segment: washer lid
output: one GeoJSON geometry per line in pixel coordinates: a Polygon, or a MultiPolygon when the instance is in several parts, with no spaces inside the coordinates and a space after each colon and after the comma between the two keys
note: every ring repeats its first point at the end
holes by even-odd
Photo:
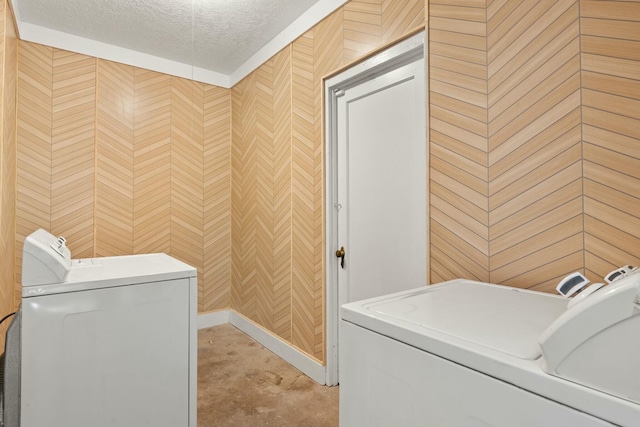
{"type": "Polygon", "coordinates": [[[559,296],[465,280],[456,280],[425,288],[419,292],[400,297],[385,299],[363,304],[362,308],[369,311],[374,315],[381,315],[420,326],[429,330],[434,330],[523,359],[537,359],[541,354],[537,341],[542,332],[562,313],[566,310],[567,301],[559,296]]]}

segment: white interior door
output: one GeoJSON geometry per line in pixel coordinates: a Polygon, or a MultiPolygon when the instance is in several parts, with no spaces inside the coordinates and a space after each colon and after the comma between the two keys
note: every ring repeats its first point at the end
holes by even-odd
{"type": "Polygon", "coordinates": [[[345,248],[344,268],[341,259],[335,258],[341,264],[338,268],[339,305],[350,302],[426,285],[426,241],[427,225],[426,202],[426,151],[424,89],[424,61],[417,60],[345,91],[338,99],[338,245],[345,248]]]}
{"type": "Polygon", "coordinates": [[[424,34],[417,34],[326,82],[327,130],[327,384],[338,384],[338,335],[339,307],[346,303],[426,285],[428,264],[427,165],[426,62],[424,34]],[[338,256],[342,247],[345,256],[338,256]]]}

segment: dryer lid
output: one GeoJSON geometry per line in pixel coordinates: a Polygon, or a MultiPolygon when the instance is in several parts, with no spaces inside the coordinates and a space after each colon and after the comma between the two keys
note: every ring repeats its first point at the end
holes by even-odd
{"type": "Polygon", "coordinates": [[[460,279],[428,287],[421,291],[401,297],[381,299],[362,306],[373,314],[380,314],[390,318],[413,324],[429,330],[433,330],[511,355],[523,359],[538,359],[541,354],[537,339],[547,327],[566,310],[567,301],[557,296],[514,288],[460,279]]]}

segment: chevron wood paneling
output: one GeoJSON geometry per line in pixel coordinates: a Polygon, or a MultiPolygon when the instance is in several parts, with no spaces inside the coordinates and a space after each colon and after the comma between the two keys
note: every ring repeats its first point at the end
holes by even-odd
{"type": "Polygon", "coordinates": [[[171,255],[197,268],[198,272],[198,292],[199,311],[204,308],[204,239],[204,144],[203,125],[204,89],[202,83],[176,77],[171,77],[171,235],[171,255]]]}
{"type": "Polygon", "coordinates": [[[244,249],[243,228],[244,207],[243,202],[243,157],[245,142],[244,137],[243,116],[244,96],[248,86],[249,79],[245,78],[231,89],[231,113],[232,117],[231,126],[231,237],[231,307],[235,310],[241,312],[242,306],[242,269],[244,249]]]}
{"type": "Polygon", "coordinates": [[[16,199],[15,266],[16,299],[21,295],[21,287],[22,253],[24,238],[38,228],[51,229],[51,179],[52,157],[51,147],[52,137],[53,57],[53,48],[21,41],[19,43],[18,58],[17,137],[18,141],[17,154],[17,190],[16,199]]]}
{"type": "Polygon", "coordinates": [[[351,0],[344,5],[343,35],[344,39],[344,63],[353,62],[366,53],[373,50],[382,44],[382,1],[351,0]]]}
{"type": "Polygon", "coordinates": [[[295,41],[292,46],[292,175],[292,296],[291,305],[292,327],[292,343],[309,353],[314,353],[315,299],[315,270],[316,266],[315,253],[315,147],[315,96],[314,63],[315,30],[311,30],[295,41]]]}
{"type": "Polygon", "coordinates": [[[205,84],[204,89],[204,213],[204,292],[203,307],[205,311],[230,307],[231,279],[231,161],[231,98],[229,90],[205,84]]]}
{"type": "Polygon", "coordinates": [[[133,141],[133,150],[133,253],[141,253],[170,252],[171,248],[171,107],[171,79],[168,75],[141,69],[134,69],[134,88],[133,141]]]}
{"type": "MultiPolygon", "coordinates": [[[[349,63],[357,60],[366,54],[393,40],[397,39],[411,30],[425,23],[425,0],[417,0],[400,1],[394,0],[352,0],[344,5],[343,13],[344,63],[349,63]]],[[[338,15],[331,15],[335,18],[338,15]]]]}
{"type": "Polygon", "coordinates": [[[610,2],[584,1],[580,2],[581,10],[582,109],[583,115],[582,127],[584,143],[584,168],[585,262],[586,274],[591,280],[595,280],[617,267],[625,264],[640,265],[640,232],[638,228],[640,215],[637,208],[640,204],[640,150],[640,54],[640,3],[619,1],[610,2]]]}
{"type": "Polygon", "coordinates": [[[440,0],[429,2],[418,0],[351,0],[231,89],[227,90],[20,41],[18,67],[16,183],[11,184],[11,131],[7,113],[11,108],[11,30],[5,15],[2,38],[3,123],[0,219],[2,235],[15,235],[15,243],[0,241],[0,256],[15,250],[16,267],[2,270],[19,281],[23,237],[40,226],[68,236],[76,256],[165,251],[199,268],[199,310],[232,307],[319,360],[324,360],[324,232],[322,78],[429,20],[431,282],[466,277],[549,291],[562,275],[582,268],[594,280],[619,264],[640,264],[637,205],[638,189],[640,77],[638,73],[640,18],[637,2],[611,1],[440,0]],[[15,233],[3,213],[13,209],[5,191],[15,185],[15,233]]]}
{"type": "Polygon", "coordinates": [[[219,292],[229,280],[230,191],[230,91],[141,69],[24,42],[20,58],[19,123],[19,185],[16,244],[36,228],[43,227],[68,238],[74,257],[120,255],[135,253],[166,252],[197,267],[199,275],[199,310],[228,307],[228,291],[219,292]],[[212,251],[211,261],[205,265],[204,259],[206,250],[212,251]],[[205,208],[208,214],[205,224],[205,208]]]}
{"type": "Polygon", "coordinates": [[[255,202],[256,216],[255,233],[256,247],[255,268],[256,320],[269,330],[273,330],[274,278],[274,237],[273,233],[274,223],[274,180],[275,176],[274,165],[274,115],[273,100],[274,96],[273,81],[273,58],[265,63],[255,72],[254,103],[254,119],[252,125],[254,155],[252,159],[255,164],[256,175],[255,202]]]}
{"type": "Polygon", "coordinates": [[[381,43],[385,44],[397,39],[409,31],[422,25],[425,23],[425,10],[428,2],[423,0],[409,0],[400,2],[396,0],[383,0],[381,5],[382,19],[381,43]]]}
{"type": "MultiPolygon", "coordinates": [[[[297,77],[291,75],[296,59],[296,44],[282,51],[233,88],[233,144],[232,157],[233,191],[233,248],[234,260],[232,294],[243,314],[308,352],[314,355],[315,289],[315,257],[316,247],[314,221],[315,213],[315,139],[314,135],[315,99],[313,59],[313,43],[306,48],[307,62],[311,67],[302,73],[307,81],[306,90],[300,91],[296,85],[297,77]],[[296,142],[302,134],[306,136],[308,161],[305,165],[307,192],[307,233],[304,237],[294,233],[299,219],[293,206],[299,198],[299,182],[294,165],[296,161],[296,142]],[[291,302],[302,293],[306,302],[306,343],[295,342],[296,319],[291,302]],[[305,263],[307,269],[302,281],[295,270],[298,261],[305,263]],[[291,99],[302,97],[306,102],[302,107],[307,111],[294,110],[298,102],[291,99]],[[303,253],[294,250],[301,242],[307,251],[303,253]],[[300,117],[306,121],[298,128],[300,117]],[[303,261],[298,257],[302,254],[308,256],[303,261]],[[235,247],[240,242],[241,250],[235,247]]],[[[308,34],[300,39],[309,40],[308,34]]]]}
{"type": "Polygon", "coordinates": [[[95,256],[109,256],[133,253],[133,192],[134,136],[133,132],[134,120],[134,67],[106,61],[99,61],[97,82],[98,92],[97,108],[96,149],[97,154],[96,171],[95,256]]]}
{"type": "Polygon", "coordinates": [[[57,49],[53,50],[53,107],[52,114],[51,213],[51,229],[53,233],[64,236],[68,239],[70,249],[76,258],[89,257],[93,255],[94,243],[93,239],[94,217],[94,172],[95,105],[96,59],[91,57],[57,49]]]}
{"type": "Polygon", "coordinates": [[[292,106],[291,45],[277,54],[273,59],[273,125],[274,129],[273,138],[273,183],[272,206],[273,226],[272,230],[273,238],[273,331],[285,340],[291,341],[291,291],[292,221],[292,106]]]}
{"type": "Polygon", "coordinates": [[[246,78],[247,82],[243,95],[242,108],[242,167],[241,190],[242,226],[241,231],[242,259],[241,266],[240,307],[243,314],[253,320],[257,321],[257,297],[256,293],[257,273],[256,259],[257,255],[257,193],[258,179],[257,175],[256,118],[256,72],[246,78]]]}
{"type": "Polygon", "coordinates": [[[431,282],[435,283],[457,277],[467,277],[483,281],[489,280],[489,217],[487,209],[489,201],[488,162],[488,135],[487,112],[488,108],[486,36],[487,32],[486,3],[482,1],[467,0],[461,1],[438,1],[429,7],[430,91],[430,213],[430,248],[431,282]]]}
{"type": "Polygon", "coordinates": [[[424,1],[369,1],[351,1],[304,34],[288,47],[269,60],[232,89],[232,143],[231,154],[232,194],[232,231],[231,306],[258,323],[319,360],[324,360],[324,180],[322,97],[322,78],[342,66],[423,23],[425,19],[424,1]]]}
{"type": "MultiPolygon", "coordinates": [[[[424,3],[381,0],[372,9],[365,3],[356,6],[351,15],[340,9],[235,87],[232,92],[119,64],[48,49],[49,58],[21,61],[37,90],[50,91],[47,102],[30,105],[29,100],[37,99],[26,90],[22,92],[25,108],[48,106],[42,128],[47,146],[43,179],[44,198],[32,197],[37,203],[43,203],[44,219],[37,224],[51,230],[53,217],[67,235],[92,222],[96,232],[83,231],[84,241],[78,246],[98,256],[161,251],[167,252],[199,268],[199,309],[207,310],[231,306],[317,358],[324,358],[323,162],[321,77],[424,21],[424,3]],[[359,44],[372,18],[375,22],[376,40],[348,57],[351,41],[359,44]],[[65,191],[71,184],[83,189],[93,174],[95,193],[65,191]],[[92,132],[95,171],[90,168],[92,132]],[[92,60],[95,70],[79,71],[92,60]],[[93,219],[82,214],[96,207],[93,219]],[[73,155],[75,168],[64,169],[73,155]],[[95,129],[87,128],[92,113],[95,129]],[[350,24],[355,38],[349,39],[350,24]],[[59,96],[52,94],[56,83],[59,96]],[[93,80],[93,93],[87,85],[93,80]]],[[[18,216],[22,222],[39,211],[30,208],[18,216]]],[[[29,176],[32,161],[21,170],[22,176],[29,176]]],[[[38,187],[27,183],[24,193],[28,194],[38,187]]],[[[21,115],[21,120],[39,116],[30,112],[21,115]]],[[[27,52],[38,52],[37,46],[28,44],[27,52]]]]}
{"type": "MultiPolygon", "coordinates": [[[[2,129],[0,144],[0,260],[0,312],[4,315],[10,313],[16,308],[14,275],[15,271],[15,247],[16,219],[15,215],[17,182],[16,178],[17,166],[16,142],[17,138],[16,119],[17,54],[17,41],[11,11],[4,0],[0,6],[0,15],[2,31],[0,38],[0,53],[2,53],[2,70],[0,80],[2,84],[2,103],[1,107],[2,129]]],[[[4,338],[9,322],[4,322],[0,328],[0,349],[4,348],[4,338]]]]}
{"type": "MultiPolygon", "coordinates": [[[[291,154],[291,136],[290,118],[291,102],[289,49],[285,49],[264,64],[249,77],[234,95],[234,116],[236,112],[236,97],[243,104],[239,111],[242,116],[242,138],[234,148],[234,161],[242,159],[239,172],[234,170],[234,181],[240,185],[242,216],[238,229],[241,236],[241,284],[238,293],[243,314],[285,339],[289,339],[291,332],[290,300],[291,216],[291,154]]],[[[239,133],[234,129],[234,144],[239,133]]]]}
{"type": "MultiPolygon", "coordinates": [[[[490,278],[492,282],[549,291],[553,291],[557,281],[570,272],[584,268],[580,256],[583,244],[582,237],[581,190],[576,184],[582,180],[581,130],[579,124],[580,94],[579,29],[579,2],[542,1],[538,3],[515,1],[502,4],[511,17],[496,25],[488,35],[489,198],[490,278]],[[505,24],[513,19],[518,19],[518,25],[505,24]],[[555,197],[561,190],[567,198],[555,197]],[[579,260],[570,265],[562,260],[579,260]]],[[[500,8],[495,5],[494,16],[502,16],[500,8]]]]}

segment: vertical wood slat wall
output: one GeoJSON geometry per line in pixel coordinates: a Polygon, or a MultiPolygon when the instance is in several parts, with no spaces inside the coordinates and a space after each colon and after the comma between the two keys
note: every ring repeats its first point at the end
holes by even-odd
{"type": "Polygon", "coordinates": [[[198,268],[199,311],[229,307],[230,188],[230,91],[196,82],[27,42],[19,42],[18,101],[18,164],[17,181],[16,283],[20,277],[22,244],[26,235],[40,227],[67,238],[74,258],[156,252],[166,252],[198,268]],[[212,250],[205,262],[204,248],[212,250]]]}
{"type": "Polygon", "coordinates": [[[324,174],[322,130],[322,77],[424,23],[425,13],[423,0],[399,1],[350,1],[330,15],[244,79],[232,89],[233,107],[233,151],[232,172],[233,178],[232,225],[233,252],[232,261],[232,307],[241,313],[317,359],[324,360],[324,218],[324,174]]]}
{"type": "MultiPolygon", "coordinates": [[[[13,236],[15,235],[16,175],[17,166],[16,115],[17,51],[17,38],[11,10],[6,1],[1,1],[0,6],[0,136],[0,304],[0,317],[10,313],[15,309],[14,292],[14,264],[15,248],[13,244],[13,236]]],[[[0,328],[0,348],[4,348],[5,333],[10,321],[5,321],[0,328]]]]}

